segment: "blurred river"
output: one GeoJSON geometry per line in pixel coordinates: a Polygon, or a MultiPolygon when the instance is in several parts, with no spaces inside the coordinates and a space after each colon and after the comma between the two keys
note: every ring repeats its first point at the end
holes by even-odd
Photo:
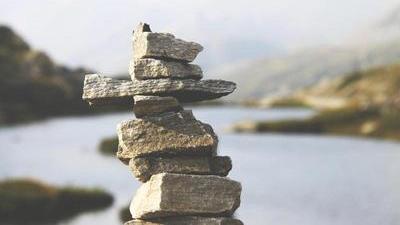
{"type": "MultiPolygon", "coordinates": [[[[237,212],[237,216],[247,225],[266,225],[270,224],[291,225],[400,225],[400,143],[368,139],[309,135],[251,134],[231,134],[224,132],[224,128],[239,120],[258,119],[304,118],[311,115],[312,111],[301,109],[270,109],[266,110],[231,107],[203,107],[194,109],[195,116],[200,120],[209,123],[214,127],[220,138],[219,151],[220,155],[229,155],[233,160],[233,169],[230,174],[231,178],[243,182],[242,205],[237,212]]],[[[104,156],[98,153],[97,146],[102,138],[115,135],[117,122],[134,117],[131,113],[84,117],[75,117],[55,119],[26,125],[0,129],[0,178],[21,177],[32,177],[54,184],[62,185],[97,186],[112,192],[116,198],[115,206],[103,211],[84,214],[58,225],[85,225],[92,224],[101,225],[122,224],[118,217],[119,209],[128,204],[139,184],[124,165],[112,157],[104,156]]]]}

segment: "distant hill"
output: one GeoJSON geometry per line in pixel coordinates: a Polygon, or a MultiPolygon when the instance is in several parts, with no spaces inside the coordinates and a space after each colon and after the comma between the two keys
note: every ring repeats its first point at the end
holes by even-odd
{"type": "Polygon", "coordinates": [[[82,68],[73,69],[57,64],[51,60],[51,58],[43,52],[32,49],[28,44],[10,28],[6,26],[0,26],[0,124],[21,122],[45,118],[51,116],[89,113],[92,111],[81,99],[84,74],[90,72],[89,70],[82,68]]]}
{"type": "Polygon", "coordinates": [[[238,66],[230,65],[229,68],[221,72],[224,79],[231,80],[238,83],[238,88],[236,92],[230,96],[231,100],[238,100],[261,99],[267,97],[287,95],[304,88],[315,84],[322,81],[338,77],[355,71],[367,69],[400,61],[400,39],[390,42],[375,44],[367,47],[339,48],[327,48],[311,49],[294,53],[285,57],[264,59],[241,64],[238,66]]]}
{"type": "Polygon", "coordinates": [[[279,58],[271,58],[248,62],[243,63],[238,66],[230,64],[228,69],[221,72],[224,79],[231,80],[238,84],[238,89],[229,97],[234,100],[240,100],[259,99],[270,96],[283,95],[289,94],[293,91],[312,84],[326,77],[344,73],[357,67],[355,52],[344,49],[314,49],[312,50],[299,52],[291,55],[279,58]]]}
{"type": "Polygon", "coordinates": [[[266,58],[237,64],[237,63],[225,66],[225,68],[214,72],[225,79],[237,82],[239,88],[231,95],[227,97],[231,100],[257,100],[267,97],[287,95],[325,80],[329,80],[356,71],[368,69],[400,62],[400,7],[395,9],[380,21],[375,24],[373,24],[364,31],[355,33],[352,38],[348,41],[346,46],[338,47],[325,47],[313,48],[295,52],[286,56],[274,58],[266,58]]]}
{"type": "Polygon", "coordinates": [[[330,81],[323,82],[310,88],[301,91],[296,94],[285,99],[278,99],[270,104],[277,105],[285,103],[294,103],[298,105],[306,105],[320,109],[313,117],[307,119],[297,120],[267,121],[248,121],[237,123],[232,126],[232,130],[240,132],[271,132],[294,133],[310,133],[344,135],[355,135],[360,136],[400,140],[400,64],[393,64],[363,71],[358,71],[330,81]]]}
{"type": "Polygon", "coordinates": [[[394,64],[392,65],[379,67],[363,71],[354,72],[347,75],[330,81],[322,82],[319,84],[299,92],[293,96],[302,100],[309,105],[318,107],[324,104],[329,108],[329,102],[341,102],[342,106],[348,106],[361,108],[372,107],[370,106],[379,107],[400,108],[400,64],[394,64]]]}

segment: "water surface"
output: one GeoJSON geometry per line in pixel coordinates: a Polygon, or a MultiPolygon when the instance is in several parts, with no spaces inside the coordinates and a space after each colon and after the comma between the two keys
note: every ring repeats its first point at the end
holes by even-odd
{"type": "MultiPolygon", "coordinates": [[[[224,128],[236,121],[250,119],[261,119],[302,118],[311,115],[312,111],[295,109],[273,109],[265,110],[228,107],[212,108],[194,108],[195,117],[210,124],[214,127],[220,138],[219,151],[220,155],[229,155],[233,160],[233,169],[229,176],[242,182],[243,189],[241,206],[236,215],[247,225],[265,225],[270,224],[291,225],[400,225],[400,144],[395,142],[352,138],[308,135],[248,134],[231,134],[224,132],[224,128]]],[[[121,224],[118,218],[118,210],[129,202],[139,184],[132,176],[124,165],[114,158],[101,155],[96,149],[101,138],[115,135],[116,124],[123,120],[133,118],[132,114],[126,113],[89,117],[80,117],[55,119],[28,125],[0,129],[0,178],[16,177],[31,177],[40,179],[50,183],[62,185],[99,186],[113,193],[117,202],[109,209],[100,212],[83,214],[59,225],[86,225],[91,224],[102,225],[121,224]]]]}

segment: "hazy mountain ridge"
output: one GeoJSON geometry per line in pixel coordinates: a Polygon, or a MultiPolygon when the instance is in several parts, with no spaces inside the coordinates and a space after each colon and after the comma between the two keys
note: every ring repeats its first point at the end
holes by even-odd
{"type": "Polygon", "coordinates": [[[395,41],[372,46],[366,49],[358,48],[338,48],[316,49],[298,52],[286,57],[274,59],[268,59],[252,62],[240,68],[233,67],[232,71],[222,73],[224,78],[238,83],[238,90],[232,95],[231,99],[237,99],[241,100],[250,99],[259,99],[273,96],[286,95],[324,80],[342,76],[351,72],[359,70],[367,69],[382,65],[391,64],[400,61],[400,41],[395,41]]]}
{"type": "Polygon", "coordinates": [[[338,47],[327,47],[313,48],[295,52],[289,55],[282,57],[261,59],[236,66],[234,64],[230,65],[231,69],[224,69],[219,72],[225,79],[235,81],[238,85],[238,89],[235,93],[227,97],[231,100],[254,100],[277,96],[288,95],[309,86],[311,86],[324,80],[328,80],[348,74],[355,71],[368,69],[393,63],[400,62],[400,29],[398,25],[400,24],[400,6],[381,21],[373,26],[366,32],[359,33],[346,46],[338,47]]]}

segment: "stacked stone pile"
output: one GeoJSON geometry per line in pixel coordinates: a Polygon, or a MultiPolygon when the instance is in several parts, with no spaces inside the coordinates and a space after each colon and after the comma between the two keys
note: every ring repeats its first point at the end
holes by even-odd
{"type": "Polygon", "coordinates": [[[200,67],[191,63],[203,48],[197,43],[184,41],[176,38],[171,34],[151,32],[150,27],[146,24],[139,24],[133,35],[134,54],[129,69],[132,81],[122,81],[104,77],[96,74],[86,75],[85,80],[83,98],[91,104],[102,104],[111,102],[116,99],[128,97],[134,100],[133,110],[137,119],[120,123],[117,128],[118,133],[119,145],[117,156],[123,163],[127,164],[135,177],[143,183],[132,200],[130,208],[133,220],[124,225],[242,225],[241,221],[231,217],[240,204],[241,184],[226,177],[231,169],[231,159],[226,156],[217,156],[218,139],[211,126],[196,119],[190,110],[184,110],[180,103],[198,101],[218,98],[231,93],[236,87],[234,83],[220,80],[201,80],[203,74],[200,67]]]}

